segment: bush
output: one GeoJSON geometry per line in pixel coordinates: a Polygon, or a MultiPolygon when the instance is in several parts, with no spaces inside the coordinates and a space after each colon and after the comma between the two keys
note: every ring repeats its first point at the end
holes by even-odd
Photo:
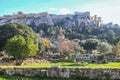
{"type": "MultiPolygon", "coordinates": [[[[22,59],[29,56],[35,56],[37,51],[38,51],[38,44],[35,44],[33,40],[32,39],[27,37],[28,38],[24,38],[23,36],[16,36],[8,40],[6,47],[6,50],[10,56],[14,56],[16,60],[16,61],[20,59],[22,59]]],[[[19,60],[18,62],[20,62],[19,60]]]]}
{"type": "Polygon", "coordinates": [[[4,50],[5,47],[7,43],[7,40],[15,36],[20,35],[24,37],[24,38],[29,37],[33,40],[34,40],[35,44],[36,43],[38,38],[36,34],[29,26],[22,24],[15,23],[11,23],[9,24],[5,24],[7,25],[0,26],[0,51],[4,50]]]}

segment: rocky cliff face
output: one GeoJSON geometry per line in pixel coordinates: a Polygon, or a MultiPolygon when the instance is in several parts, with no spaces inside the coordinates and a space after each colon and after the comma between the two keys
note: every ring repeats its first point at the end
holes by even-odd
{"type": "Polygon", "coordinates": [[[70,15],[59,15],[44,13],[38,13],[36,14],[23,14],[9,15],[1,17],[0,18],[0,26],[5,24],[12,23],[22,23],[30,26],[35,30],[38,32],[39,31],[39,27],[44,27],[48,26],[46,27],[55,26],[70,27],[80,27],[81,25],[81,23],[83,27],[85,23],[89,22],[89,19],[85,16],[90,16],[89,14],[87,15],[84,13],[81,14],[80,12],[80,15],[72,14],[74,15],[68,14],[70,15]],[[84,19],[82,18],[81,17],[81,16],[85,18],[84,19]]]}

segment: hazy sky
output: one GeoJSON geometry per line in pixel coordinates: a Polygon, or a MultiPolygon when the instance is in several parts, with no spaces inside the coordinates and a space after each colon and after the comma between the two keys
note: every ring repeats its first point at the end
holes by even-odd
{"type": "Polygon", "coordinates": [[[0,16],[6,15],[13,14],[13,12],[22,11],[26,13],[33,13],[46,12],[58,14],[65,14],[74,13],[76,11],[81,12],[90,11],[91,13],[91,15],[97,14],[97,15],[102,17],[105,23],[106,22],[111,22],[120,24],[120,0],[0,0],[0,16]]]}

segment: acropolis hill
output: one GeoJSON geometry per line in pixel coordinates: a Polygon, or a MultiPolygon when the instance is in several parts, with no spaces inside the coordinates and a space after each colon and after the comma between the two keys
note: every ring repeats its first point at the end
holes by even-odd
{"type": "Polygon", "coordinates": [[[91,25],[102,26],[103,22],[101,17],[97,17],[97,15],[91,16],[90,17],[90,12],[75,12],[74,14],[58,15],[54,14],[50,14],[46,12],[40,13],[35,13],[27,14],[21,11],[20,12],[14,13],[12,14],[14,15],[5,15],[1,17],[0,18],[0,25],[3,25],[9,23],[21,23],[26,24],[32,27],[37,30],[38,26],[55,26],[70,27],[79,27],[91,25]]]}

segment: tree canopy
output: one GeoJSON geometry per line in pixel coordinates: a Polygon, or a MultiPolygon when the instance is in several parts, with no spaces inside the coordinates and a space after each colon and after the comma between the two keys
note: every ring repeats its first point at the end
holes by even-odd
{"type": "Polygon", "coordinates": [[[120,40],[114,47],[113,45],[113,50],[112,48],[113,54],[114,54],[119,57],[120,57],[120,40]]]}
{"type": "Polygon", "coordinates": [[[38,44],[35,44],[33,40],[32,39],[28,37],[24,38],[23,36],[14,36],[14,37],[10,39],[7,41],[6,50],[8,53],[10,55],[15,57],[15,59],[20,59],[30,56],[35,56],[35,55],[38,50],[38,44]]]}
{"type": "Polygon", "coordinates": [[[84,49],[89,50],[95,50],[100,42],[98,39],[88,39],[83,43],[82,47],[83,45],[84,49]]]}
{"type": "Polygon", "coordinates": [[[97,50],[102,53],[111,53],[112,51],[112,46],[110,45],[106,42],[102,42],[97,46],[97,50]]]}
{"type": "Polygon", "coordinates": [[[37,36],[35,32],[29,27],[27,25],[16,23],[11,23],[1,26],[0,27],[0,50],[4,50],[7,40],[17,35],[22,35],[20,36],[28,37],[34,40],[34,43],[38,42],[37,41],[37,36]]]}

